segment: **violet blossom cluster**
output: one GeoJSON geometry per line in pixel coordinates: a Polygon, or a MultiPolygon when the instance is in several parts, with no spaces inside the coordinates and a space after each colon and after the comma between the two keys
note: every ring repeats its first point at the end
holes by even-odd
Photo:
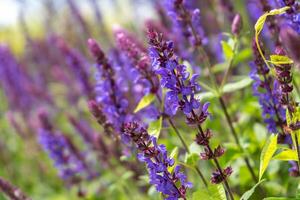
{"type": "Polygon", "coordinates": [[[191,188],[193,184],[187,182],[187,178],[185,174],[180,171],[181,167],[179,165],[175,166],[174,171],[170,172],[169,168],[174,166],[175,162],[172,158],[168,157],[168,153],[166,149],[165,145],[158,145],[157,140],[154,136],[150,136],[145,128],[141,127],[137,122],[130,122],[124,124],[122,129],[123,135],[127,140],[130,140],[135,143],[139,151],[138,157],[140,161],[146,163],[149,172],[150,184],[155,185],[156,189],[163,194],[166,200],[176,200],[180,198],[186,199],[186,192],[187,188],[191,188]]]}
{"type": "Polygon", "coordinates": [[[196,9],[190,7],[195,7],[190,5],[191,2],[186,0],[166,0],[165,3],[166,10],[174,24],[175,32],[180,33],[182,37],[188,39],[193,46],[198,46],[202,44],[203,43],[204,35],[204,31],[203,31],[200,19],[200,11],[197,7],[196,9]]]}
{"type": "Polygon", "coordinates": [[[11,51],[8,46],[0,45],[0,83],[3,88],[5,93],[8,98],[8,102],[12,110],[19,110],[24,112],[22,113],[27,113],[32,108],[32,104],[35,102],[35,98],[32,96],[31,92],[32,85],[28,76],[24,70],[13,55],[11,51]]]}
{"type": "Polygon", "coordinates": [[[128,101],[125,97],[123,93],[118,85],[119,84],[115,77],[115,73],[114,69],[111,65],[103,52],[98,45],[95,40],[89,38],[88,44],[90,51],[96,60],[96,67],[97,71],[96,78],[96,101],[103,107],[103,111],[106,115],[107,119],[112,123],[116,131],[119,131],[121,127],[121,124],[125,122],[126,118],[128,118],[128,101]]]}
{"type": "Polygon", "coordinates": [[[81,154],[66,136],[59,132],[56,132],[53,127],[48,118],[47,114],[44,112],[40,112],[39,115],[40,124],[40,128],[38,132],[38,139],[44,150],[48,153],[50,158],[53,160],[61,178],[68,184],[75,184],[80,182],[84,178],[92,177],[93,176],[87,166],[87,165],[83,159],[81,154]]]}
{"type": "Polygon", "coordinates": [[[89,77],[89,72],[87,66],[87,62],[84,58],[77,50],[73,49],[67,45],[65,41],[60,38],[57,38],[56,43],[57,46],[64,56],[66,63],[71,70],[79,81],[81,86],[81,91],[90,99],[94,98],[93,88],[90,82],[89,77]]]}
{"type": "Polygon", "coordinates": [[[201,86],[196,82],[198,75],[194,74],[190,79],[190,74],[186,70],[186,66],[182,65],[178,63],[178,58],[174,55],[173,42],[169,41],[167,42],[163,41],[162,35],[157,33],[152,30],[149,30],[148,35],[150,47],[149,54],[152,60],[152,66],[155,73],[161,76],[161,87],[168,89],[165,100],[165,109],[168,114],[172,116],[175,115],[178,109],[182,109],[185,114],[189,115],[193,109],[198,109],[202,107],[203,114],[202,120],[205,120],[208,114],[207,110],[208,104],[201,105],[199,101],[194,96],[195,92],[199,91],[201,86]],[[181,93],[182,95],[182,99],[178,98],[181,93]]]}
{"type": "Polygon", "coordinates": [[[157,85],[157,79],[154,73],[151,71],[150,60],[147,54],[147,49],[138,41],[131,35],[127,32],[125,30],[119,29],[115,31],[115,36],[117,44],[117,46],[121,51],[125,53],[126,56],[135,70],[137,70],[140,75],[136,78],[135,83],[140,82],[142,82],[143,87],[145,91],[143,92],[148,93],[157,93],[158,89],[157,85]]]}
{"type": "Polygon", "coordinates": [[[202,106],[200,102],[194,95],[201,89],[197,81],[198,75],[196,74],[191,75],[186,71],[186,67],[178,62],[178,59],[174,53],[173,44],[171,41],[165,41],[162,35],[150,29],[148,32],[149,45],[150,45],[149,53],[152,60],[152,66],[154,70],[161,78],[161,87],[167,89],[165,100],[165,108],[171,116],[176,114],[178,109],[182,110],[186,117],[188,123],[196,125],[199,131],[196,137],[196,141],[199,145],[204,146],[204,152],[200,154],[201,159],[206,160],[212,160],[216,163],[217,167],[216,171],[212,173],[211,182],[217,184],[226,181],[227,177],[232,173],[231,167],[227,167],[223,171],[220,167],[217,158],[223,155],[225,151],[221,146],[219,146],[213,150],[210,146],[209,141],[212,135],[211,131],[208,129],[205,133],[202,128],[201,125],[207,118],[209,114],[208,109],[209,103],[204,103],[202,106]]]}
{"type": "Polygon", "coordinates": [[[249,64],[251,68],[250,77],[254,80],[253,87],[253,94],[258,97],[261,108],[264,121],[267,125],[269,132],[274,133],[280,133],[284,134],[283,129],[279,129],[285,121],[285,111],[284,107],[280,103],[279,99],[281,95],[279,86],[279,82],[273,78],[270,74],[270,69],[266,65],[258,50],[257,46],[254,40],[252,45],[255,61],[249,64]]]}
{"type": "Polygon", "coordinates": [[[282,6],[289,6],[290,8],[284,15],[285,19],[286,17],[285,23],[289,24],[294,30],[300,34],[300,3],[295,0],[282,0],[278,1],[280,2],[282,6]]]}

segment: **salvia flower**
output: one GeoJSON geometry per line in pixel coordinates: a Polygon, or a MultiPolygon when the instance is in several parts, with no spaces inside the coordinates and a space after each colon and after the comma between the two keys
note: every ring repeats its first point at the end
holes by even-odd
{"type": "Polygon", "coordinates": [[[0,83],[3,88],[9,103],[11,109],[16,110],[23,111],[23,113],[28,113],[31,109],[34,103],[35,103],[35,99],[30,92],[31,83],[29,77],[13,55],[9,47],[4,45],[0,45],[0,83]]]}
{"type": "Polygon", "coordinates": [[[157,145],[157,139],[154,137],[149,135],[146,129],[139,126],[137,122],[131,122],[123,124],[123,135],[135,143],[140,153],[138,155],[139,160],[146,163],[148,169],[150,180],[150,184],[155,185],[156,189],[164,195],[166,200],[175,200],[181,198],[186,199],[186,189],[192,187],[191,183],[187,182],[187,177],[180,170],[180,165],[175,166],[174,171],[170,172],[168,169],[174,165],[174,159],[168,157],[168,155],[165,145],[157,145]]]}
{"type": "Polygon", "coordinates": [[[290,8],[284,15],[286,19],[285,22],[291,26],[299,35],[300,33],[300,3],[298,1],[294,0],[282,0],[278,1],[280,2],[282,6],[289,6],[290,8]]]}
{"type": "Polygon", "coordinates": [[[9,182],[1,177],[0,178],[0,191],[1,191],[5,194],[12,200],[31,200],[31,198],[27,197],[20,189],[13,185],[9,182]]]}
{"type": "Polygon", "coordinates": [[[48,119],[47,115],[44,111],[39,113],[39,118],[41,126],[39,130],[38,135],[39,142],[42,146],[45,151],[49,154],[50,158],[54,161],[55,165],[59,172],[59,176],[69,184],[75,184],[81,181],[83,175],[86,174],[87,170],[86,166],[83,160],[80,159],[77,152],[74,152],[74,148],[65,136],[61,133],[54,131],[52,126],[48,119]]]}
{"type": "Polygon", "coordinates": [[[231,26],[231,32],[236,35],[240,35],[239,34],[242,28],[242,18],[240,14],[236,14],[233,19],[231,26]]]}
{"type": "Polygon", "coordinates": [[[212,173],[211,182],[217,184],[222,183],[227,177],[231,175],[233,171],[231,167],[228,167],[224,169],[222,174],[221,172],[220,174],[220,171],[218,170],[216,170],[212,173]]]}
{"type": "Polygon", "coordinates": [[[100,158],[102,158],[102,160],[107,161],[108,159],[109,153],[110,153],[108,148],[106,144],[103,139],[102,135],[100,134],[96,134],[86,121],[82,120],[78,120],[74,117],[73,116],[69,116],[69,120],[72,125],[76,130],[82,138],[87,145],[100,155],[100,158]]]}
{"type": "Polygon", "coordinates": [[[199,91],[201,86],[196,82],[198,75],[195,74],[190,77],[190,74],[186,70],[186,66],[179,64],[178,59],[174,54],[173,43],[171,42],[165,42],[160,34],[151,30],[150,29],[148,35],[150,47],[150,52],[149,54],[152,60],[152,65],[153,69],[157,74],[161,76],[161,86],[168,89],[165,100],[165,108],[167,113],[171,115],[175,115],[178,109],[182,109],[189,119],[189,115],[193,109],[197,109],[202,108],[202,112],[198,115],[202,115],[201,119],[206,118],[208,114],[207,111],[208,105],[201,106],[200,102],[195,99],[195,93],[199,91]],[[182,94],[182,98],[178,97],[182,94]]]}
{"type": "Polygon", "coordinates": [[[103,110],[106,115],[108,120],[112,123],[117,131],[121,129],[120,124],[124,123],[128,115],[128,102],[120,88],[116,79],[115,78],[115,73],[114,69],[111,65],[103,52],[100,47],[95,40],[89,38],[88,44],[90,51],[96,60],[96,66],[97,70],[96,79],[96,101],[102,106],[103,110]]]}
{"type": "Polygon", "coordinates": [[[166,9],[172,20],[175,28],[175,32],[179,33],[184,38],[185,38],[190,41],[193,46],[198,46],[202,44],[204,36],[204,31],[203,31],[200,19],[200,10],[196,8],[197,9],[193,9],[188,5],[188,1],[180,0],[167,0],[165,1],[166,9]]]}
{"type": "Polygon", "coordinates": [[[272,133],[279,133],[284,131],[277,128],[282,127],[285,120],[285,111],[284,107],[280,103],[279,99],[280,95],[279,84],[269,73],[269,70],[259,52],[255,41],[254,40],[252,45],[255,61],[250,64],[251,68],[250,77],[254,80],[253,87],[253,94],[259,98],[259,103],[261,107],[264,121],[267,125],[268,130],[272,133]]]}
{"type": "Polygon", "coordinates": [[[80,26],[79,26],[81,30],[81,33],[85,35],[86,38],[90,37],[91,34],[89,29],[88,25],[82,16],[79,9],[78,8],[74,0],[67,0],[68,5],[74,18],[74,20],[76,20],[80,26]]]}
{"type": "MultiPolygon", "coordinates": [[[[226,181],[226,178],[232,173],[223,174],[229,170],[222,170],[217,159],[219,157],[224,154],[224,149],[219,146],[213,150],[210,146],[209,140],[213,134],[208,129],[205,133],[201,126],[208,116],[209,115],[208,110],[209,103],[201,104],[199,100],[195,98],[195,94],[201,89],[197,81],[198,75],[195,74],[191,75],[186,71],[186,67],[178,62],[178,59],[174,53],[173,44],[172,42],[167,42],[164,40],[162,35],[152,30],[148,30],[148,36],[150,47],[150,56],[152,60],[152,66],[157,74],[161,76],[161,86],[167,89],[165,100],[165,106],[171,114],[175,115],[178,109],[182,110],[186,116],[188,123],[197,125],[198,130],[199,132],[196,137],[196,142],[200,145],[204,146],[204,152],[200,154],[200,158],[204,160],[208,160],[212,159],[219,169],[217,169],[223,178],[222,181],[226,181]]],[[[210,182],[215,183],[220,183],[214,180],[214,174],[210,182]]],[[[227,188],[228,192],[230,191],[229,185],[227,188]]]]}
{"type": "Polygon", "coordinates": [[[297,64],[299,68],[300,66],[300,50],[299,52],[300,44],[300,33],[298,33],[288,26],[283,26],[280,30],[280,37],[282,44],[290,58],[292,58],[296,65],[297,64]]]}
{"type": "MultiPolygon", "coordinates": [[[[285,106],[291,110],[292,106],[291,108],[289,96],[293,90],[292,77],[292,75],[291,71],[292,65],[291,64],[274,64],[274,66],[276,74],[276,78],[279,84],[280,92],[281,92],[281,96],[280,100],[281,104],[285,106]]],[[[275,54],[280,55],[286,55],[284,49],[280,47],[277,47],[275,51],[275,54]]]]}
{"type": "Polygon", "coordinates": [[[65,58],[67,64],[70,69],[71,69],[75,76],[79,81],[81,85],[81,89],[82,91],[87,97],[91,99],[94,97],[93,90],[92,86],[89,79],[89,72],[87,66],[87,62],[84,58],[77,50],[72,48],[67,45],[65,41],[59,38],[57,38],[56,43],[57,46],[63,54],[65,58]]]}
{"type": "Polygon", "coordinates": [[[125,52],[125,53],[127,57],[135,68],[141,75],[141,77],[144,81],[148,81],[143,85],[147,88],[149,88],[147,93],[151,92],[152,93],[156,93],[158,90],[158,81],[154,73],[151,69],[150,58],[148,57],[147,50],[142,44],[126,31],[121,29],[117,29],[116,31],[115,29],[115,36],[118,48],[123,52],[125,52]]]}

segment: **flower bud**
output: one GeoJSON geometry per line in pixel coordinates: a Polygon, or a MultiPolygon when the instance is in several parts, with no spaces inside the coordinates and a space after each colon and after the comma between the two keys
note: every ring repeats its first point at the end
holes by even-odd
{"type": "Polygon", "coordinates": [[[242,18],[240,14],[236,14],[232,22],[231,29],[232,33],[235,35],[239,35],[239,34],[242,29],[242,18]]]}

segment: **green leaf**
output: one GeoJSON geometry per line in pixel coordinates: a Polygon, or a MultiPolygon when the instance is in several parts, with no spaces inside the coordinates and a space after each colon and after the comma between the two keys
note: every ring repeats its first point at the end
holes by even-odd
{"type": "Polygon", "coordinates": [[[226,196],[225,191],[222,184],[218,184],[216,185],[209,185],[207,189],[206,190],[204,189],[199,190],[193,193],[192,198],[192,200],[226,200],[226,196]]]}
{"type": "Polygon", "coordinates": [[[227,42],[223,41],[221,41],[221,43],[224,55],[226,60],[229,60],[233,57],[234,53],[232,48],[227,42]]]}
{"type": "Polygon", "coordinates": [[[280,160],[287,161],[292,160],[297,161],[298,159],[297,152],[295,150],[289,149],[284,149],[284,150],[273,157],[274,160],[280,160]]]}
{"type": "Polygon", "coordinates": [[[256,184],[249,190],[243,194],[240,200],[247,200],[251,197],[258,185],[259,185],[266,180],[264,179],[260,181],[256,184]]]}
{"type": "Polygon", "coordinates": [[[277,139],[278,135],[272,134],[267,141],[264,146],[261,153],[260,160],[259,181],[262,177],[265,171],[268,166],[271,159],[273,155],[277,149],[277,139]]]}
{"type": "MultiPolygon", "coordinates": [[[[228,83],[223,86],[223,91],[222,89],[221,93],[229,93],[237,91],[245,88],[252,84],[253,80],[249,77],[244,77],[244,78],[238,81],[232,83],[228,83]]],[[[196,94],[196,98],[203,100],[205,100],[218,97],[218,94],[213,92],[209,92],[211,91],[207,92],[203,92],[196,94]]]]}
{"type": "MultiPolygon", "coordinates": [[[[289,113],[289,112],[288,108],[286,112],[286,117],[287,125],[290,126],[293,124],[294,124],[300,121],[300,107],[298,106],[293,113],[289,113]]],[[[298,146],[296,144],[296,135],[298,139],[299,140],[300,137],[300,130],[291,130],[291,135],[294,147],[298,146]]],[[[298,140],[298,142],[299,144],[299,141],[298,140]]],[[[296,149],[297,151],[297,148],[296,149]]]]}
{"type": "Polygon", "coordinates": [[[159,137],[161,131],[162,125],[162,118],[161,116],[158,120],[152,121],[149,125],[148,130],[147,128],[149,135],[152,135],[156,137],[156,138],[160,138],[159,137]]]}
{"type": "Polygon", "coordinates": [[[199,159],[199,154],[195,153],[189,153],[191,154],[186,154],[185,163],[190,166],[196,166],[197,162],[199,159]]]}
{"type": "Polygon", "coordinates": [[[134,111],[134,113],[135,113],[141,110],[151,104],[155,99],[155,95],[151,93],[150,93],[146,95],[140,100],[140,101],[134,111]]]}
{"type": "Polygon", "coordinates": [[[170,154],[170,158],[172,159],[176,159],[178,155],[179,152],[178,147],[175,147],[170,154]]]}
{"type": "Polygon", "coordinates": [[[246,77],[241,80],[233,83],[228,83],[224,85],[223,90],[222,92],[225,93],[235,92],[236,91],[244,88],[250,85],[253,81],[250,77],[246,77]]]}
{"type": "Polygon", "coordinates": [[[289,57],[282,55],[270,55],[270,59],[272,64],[278,65],[283,64],[292,64],[293,62],[289,57]]]}
{"type": "Polygon", "coordinates": [[[258,33],[259,34],[262,30],[265,22],[268,16],[271,16],[286,13],[284,12],[290,8],[287,6],[285,7],[283,7],[279,9],[274,9],[270,11],[265,13],[261,16],[260,16],[255,25],[255,29],[256,33],[258,33]]]}
{"type": "Polygon", "coordinates": [[[290,9],[291,8],[287,6],[279,9],[275,9],[271,10],[270,11],[265,13],[261,16],[260,16],[255,25],[255,41],[259,52],[266,65],[270,68],[270,67],[267,60],[266,59],[261,49],[259,42],[259,36],[262,30],[266,20],[268,16],[270,16],[282,14],[286,12],[286,10],[290,9]]]}
{"type": "Polygon", "coordinates": [[[238,65],[238,64],[246,61],[251,59],[252,57],[252,49],[250,48],[246,48],[242,50],[239,51],[239,53],[238,51],[234,57],[233,62],[232,66],[233,65],[234,66],[238,65]]]}

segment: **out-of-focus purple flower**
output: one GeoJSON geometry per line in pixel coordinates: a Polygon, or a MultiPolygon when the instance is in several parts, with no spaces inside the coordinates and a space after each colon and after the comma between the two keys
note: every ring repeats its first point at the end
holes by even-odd
{"type": "Polygon", "coordinates": [[[51,124],[48,119],[47,115],[44,111],[39,113],[39,118],[41,126],[39,130],[38,135],[39,142],[42,146],[45,151],[49,154],[50,158],[54,161],[55,165],[59,172],[59,176],[69,184],[75,184],[81,181],[88,173],[87,167],[83,160],[79,158],[78,152],[75,152],[73,146],[63,134],[55,132],[51,124]]]}
{"type": "MultiPolygon", "coordinates": [[[[142,87],[143,91],[142,97],[137,94],[138,101],[145,95],[151,93],[155,94],[158,96],[160,95],[159,86],[159,81],[151,66],[150,59],[148,56],[147,51],[142,44],[126,31],[118,28],[115,32],[115,35],[117,46],[126,57],[128,62],[131,67],[131,71],[135,71],[136,78],[134,77],[133,85],[142,87]]],[[[147,118],[155,119],[159,116],[159,112],[157,108],[152,104],[145,109],[140,113],[147,118]]],[[[136,94],[139,91],[132,91],[136,94]]]]}
{"type": "Polygon", "coordinates": [[[82,34],[84,34],[86,38],[90,37],[91,36],[90,31],[88,27],[88,25],[82,16],[75,2],[73,1],[75,0],[67,0],[68,5],[74,18],[75,18],[76,22],[78,22],[80,26],[82,34]]]}
{"type": "Polygon", "coordinates": [[[255,58],[254,62],[250,64],[251,69],[250,76],[254,81],[253,86],[253,91],[254,95],[258,97],[261,108],[264,121],[267,125],[268,130],[272,133],[279,133],[283,131],[281,130],[277,129],[281,127],[285,121],[285,110],[279,101],[281,94],[279,87],[279,83],[275,80],[273,78],[269,73],[269,69],[265,64],[257,48],[255,41],[254,40],[252,46],[254,54],[254,58],[255,58]]]}
{"type": "Polygon", "coordinates": [[[1,177],[0,178],[0,191],[1,191],[11,199],[14,200],[30,200],[32,199],[26,196],[24,192],[20,189],[13,185],[9,182],[1,177]]]}
{"type": "Polygon", "coordinates": [[[297,163],[294,161],[289,161],[289,162],[291,166],[289,169],[290,176],[297,177],[299,177],[300,175],[300,174],[297,163]]]}
{"type": "Polygon", "coordinates": [[[294,0],[281,0],[278,2],[280,2],[282,6],[289,6],[290,8],[284,15],[285,19],[286,17],[285,23],[289,24],[299,35],[300,33],[300,3],[298,1],[294,0]]]}
{"type": "Polygon", "coordinates": [[[297,64],[299,68],[300,66],[300,50],[299,52],[300,46],[300,33],[298,33],[290,27],[288,26],[282,26],[280,32],[280,37],[282,44],[290,58],[294,60],[296,65],[297,64]]]}
{"type": "Polygon", "coordinates": [[[234,8],[233,4],[231,0],[221,0],[219,4],[224,14],[228,19],[229,22],[231,22],[234,18],[235,17],[234,12],[234,8]]]}
{"type": "Polygon", "coordinates": [[[69,47],[63,39],[59,38],[57,38],[56,43],[57,46],[63,54],[65,58],[67,64],[70,69],[71,69],[75,76],[79,81],[81,85],[81,89],[84,94],[90,99],[94,98],[93,88],[92,87],[89,78],[89,73],[87,67],[87,62],[81,54],[76,50],[69,47]]]}
{"type": "Polygon", "coordinates": [[[32,84],[30,83],[30,79],[24,70],[20,66],[8,47],[0,44],[0,83],[4,90],[5,94],[8,99],[9,106],[13,110],[18,110],[28,114],[28,113],[36,102],[36,99],[33,97],[31,92],[30,92],[32,84]]]}
{"type": "Polygon", "coordinates": [[[101,105],[104,112],[108,119],[114,126],[115,130],[120,130],[121,126],[129,116],[127,111],[128,107],[128,102],[120,88],[122,88],[115,79],[115,72],[113,67],[111,66],[102,50],[95,40],[89,38],[88,44],[90,51],[96,59],[96,67],[97,71],[96,78],[96,101],[101,105]]]}
{"type": "Polygon", "coordinates": [[[231,175],[233,171],[231,167],[228,167],[224,169],[222,175],[219,170],[215,170],[212,175],[211,182],[215,184],[218,184],[223,182],[227,177],[231,175]]]}
{"type": "Polygon", "coordinates": [[[135,122],[131,122],[124,124],[123,129],[123,135],[135,143],[137,147],[140,152],[138,155],[139,160],[146,163],[149,172],[150,184],[154,184],[157,190],[166,196],[165,200],[173,200],[181,198],[186,199],[186,192],[187,188],[193,187],[191,183],[187,182],[187,176],[180,171],[180,165],[175,166],[174,171],[170,172],[168,169],[174,165],[174,159],[168,157],[168,155],[165,145],[157,145],[157,139],[154,137],[149,135],[145,128],[141,127],[135,122]]]}
{"type": "MultiPolygon", "coordinates": [[[[247,9],[250,16],[250,18],[253,24],[254,25],[260,16],[269,11],[275,8],[275,1],[263,0],[251,0],[247,1],[247,9]]],[[[266,26],[267,24],[268,29],[263,29],[261,34],[264,38],[269,47],[273,48],[274,46],[274,40],[276,45],[280,44],[278,43],[278,37],[279,29],[276,16],[269,16],[266,21],[266,26]]]]}
{"type": "Polygon", "coordinates": [[[72,116],[69,116],[69,120],[72,125],[79,134],[84,142],[86,143],[89,148],[90,149],[94,150],[98,157],[102,162],[101,164],[103,165],[107,165],[107,163],[111,154],[110,150],[104,140],[102,135],[98,133],[97,135],[92,128],[88,125],[87,121],[81,120],[79,120],[72,116]]]}
{"type": "Polygon", "coordinates": [[[240,14],[236,14],[233,19],[232,21],[231,28],[231,32],[236,35],[240,35],[239,34],[242,28],[242,18],[240,14]]]}
{"type": "Polygon", "coordinates": [[[157,93],[158,89],[158,81],[155,75],[151,69],[150,60],[147,54],[147,50],[142,44],[126,31],[122,29],[118,28],[120,29],[115,30],[115,35],[117,46],[123,53],[125,53],[130,62],[140,74],[140,78],[137,78],[136,81],[143,82],[144,88],[146,89],[145,93],[157,93]]]}
{"type": "Polygon", "coordinates": [[[204,37],[204,31],[203,31],[200,19],[200,10],[196,8],[197,9],[192,9],[188,2],[190,1],[176,0],[166,0],[165,3],[166,10],[167,10],[174,24],[175,32],[179,33],[182,37],[186,38],[190,41],[193,46],[197,46],[202,44],[202,41],[204,37]]]}

